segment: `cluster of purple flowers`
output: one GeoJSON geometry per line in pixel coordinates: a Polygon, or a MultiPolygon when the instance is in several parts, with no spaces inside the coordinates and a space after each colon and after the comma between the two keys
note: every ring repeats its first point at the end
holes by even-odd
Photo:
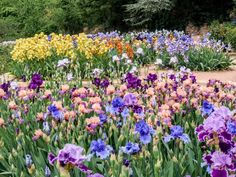
{"type": "Polygon", "coordinates": [[[141,86],[141,79],[140,79],[136,76],[131,73],[128,73],[125,78],[125,82],[127,83],[127,88],[133,88],[134,89],[141,88],[142,84],[141,86]]]}
{"type": "Polygon", "coordinates": [[[204,142],[208,145],[210,152],[208,150],[203,157],[204,163],[202,164],[208,167],[208,171],[212,177],[226,177],[234,175],[236,171],[236,145],[235,141],[236,135],[236,122],[232,112],[226,107],[214,108],[214,110],[211,114],[211,106],[208,105],[206,111],[209,115],[207,119],[205,119],[203,123],[196,128],[196,132],[198,136],[199,142],[204,142]]]}
{"type": "Polygon", "coordinates": [[[146,81],[147,79],[147,81],[152,83],[157,80],[157,74],[150,74],[152,73],[148,74],[146,81]]]}
{"type": "Polygon", "coordinates": [[[39,88],[43,83],[43,80],[41,75],[36,73],[34,74],[33,75],[31,81],[29,85],[30,90],[31,89],[35,89],[34,90],[39,88]]]}
{"type": "Polygon", "coordinates": [[[95,86],[99,88],[99,87],[106,88],[108,87],[110,83],[108,79],[104,79],[102,80],[99,78],[94,78],[92,82],[95,86]]]}

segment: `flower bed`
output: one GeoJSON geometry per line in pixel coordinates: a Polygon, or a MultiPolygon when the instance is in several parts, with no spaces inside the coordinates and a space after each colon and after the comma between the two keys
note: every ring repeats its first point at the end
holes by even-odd
{"type": "Polygon", "coordinates": [[[193,70],[209,71],[210,70],[222,70],[227,69],[231,66],[232,62],[228,56],[222,52],[231,50],[229,47],[221,42],[210,39],[208,35],[204,36],[196,42],[188,35],[181,32],[173,31],[157,31],[148,33],[147,32],[120,34],[116,32],[107,33],[70,35],[54,34],[47,35],[39,34],[31,38],[20,39],[16,41],[16,45],[11,53],[15,63],[12,68],[12,72],[19,77],[26,74],[27,78],[35,72],[39,72],[43,75],[49,77],[53,77],[57,71],[58,62],[63,64],[59,66],[69,65],[63,70],[72,72],[76,77],[87,78],[91,78],[91,74],[94,69],[102,69],[106,72],[104,74],[110,77],[119,77],[123,74],[133,70],[134,67],[140,67],[147,64],[151,64],[155,63],[158,67],[165,68],[172,68],[178,70],[181,66],[185,66],[193,70]],[[70,61],[63,65],[65,59],[70,61]]]}
{"type": "Polygon", "coordinates": [[[0,91],[1,104],[0,121],[0,150],[0,174],[11,176],[85,176],[90,177],[127,176],[181,176],[206,176],[221,177],[234,175],[236,166],[236,153],[235,149],[236,121],[235,113],[236,105],[236,86],[212,80],[205,86],[198,85],[195,77],[187,69],[175,74],[170,73],[157,75],[150,74],[144,79],[140,79],[136,75],[129,73],[125,75],[117,85],[112,84],[112,79],[97,77],[93,79],[93,87],[82,87],[77,80],[68,81],[62,80],[44,82],[41,74],[34,74],[29,82],[14,82],[2,84],[0,91]]]}

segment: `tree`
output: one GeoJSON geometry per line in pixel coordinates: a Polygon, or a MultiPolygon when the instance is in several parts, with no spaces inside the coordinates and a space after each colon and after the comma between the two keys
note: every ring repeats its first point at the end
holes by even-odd
{"type": "Polygon", "coordinates": [[[159,12],[163,10],[169,10],[171,9],[173,4],[172,0],[138,0],[136,3],[132,4],[125,5],[126,7],[126,11],[128,12],[129,16],[125,21],[130,23],[135,26],[147,24],[147,22],[151,21],[153,16],[159,12]]]}

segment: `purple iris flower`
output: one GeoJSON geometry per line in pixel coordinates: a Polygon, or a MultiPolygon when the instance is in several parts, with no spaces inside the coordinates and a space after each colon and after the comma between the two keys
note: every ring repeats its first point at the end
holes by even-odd
{"type": "Polygon", "coordinates": [[[96,154],[96,156],[101,158],[102,159],[106,159],[110,154],[112,150],[112,147],[110,145],[106,145],[105,142],[100,139],[96,140],[93,140],[91,143],[90,148],[92,153],[96,154]]]}
{"type": "Polygon", "coordinates": [[[95,79],[91,82],[97,87],[100,87],[101,83],[101,79],[99,78],[93,78],[95,79]]]}
{"type": "Polygon", "coordinates": [[[96,174],[91,174],[86,177],[104,177],[104,176],[98,173],[94,173],[96,174]]]}
{"type": "Polygon", "coordinates": [[[40,74],[36,73],[34,74],[33,75],[31,81],[28,87],[31,89],[38,89],[43,83],[42,76],[40,74]]]}
{"type": "Polygon", "coordinates": [[[120,148],[122,151],[123,152],[129,155],[133,155],[138,153],[140,151],[140,147],[138,143],[136,143],[128,142],[126,145],[126,146],[120,148]]]}
{"type": "Polygon", "coordinates": [[[207,101],[203,101],[202,107],[201,110],[203,116],[209,116],[214,110],[215,109],[213,104],[211,104],[207,101]]]}
{"type": "Polygon", "coordinates": [[[180,139],[185,143],[189,143],[190,141],[190,139],[188,135],[184,133],[184,129],[181,126],[177,125],[176,126],[172,126],[170,129],[171,132],[170,135],[165,136],[164,138],[164,142],[167,143],[173,139],[179,138],[180,139]]]}
{"type": "Polygon", "coordinates": [[[101,83],[101,87],[103,88],[107,88],[108,87],[110,83],[108,79],[104,79],[101,83]]]}
{"type": "Polygon", "coordinates": [[[225,153],[218,151],[216,151],[212,153],[207,155],[204,155],[203,159],[204,161],[203,165],[207,165],[209,168],[208,173],[210,173],[212,177],[228,177],[228,171],[226,170],[233,170],[234,168],[234,167],[233,163],[232,158],[229,154],[225,154],[225,153]]]}
{"type": "Polygon", "coordinates": [[[4,90],[4,92],[8,93],[8,89],[10,88],[10,83],[4,83],[0,85],[0,88],[4,90]]]}
{"type": "Polygon", "coordinates": [[[154,131],[144,120],[140,120],[140,121],[136,123],[135,128],[135,132],[138,132],[140,135],[140,140],[143,144],[147,144],[151,142],[151,135],[155,134],[154,133],[154,131]]]}
{"type": "Polygon", "coordinates": [[[64,168],[76,167],[80,169],[81,171],[85,173],[90,174],[92,171],[87,168],[83,163],[84,161],[88,160],[88,157],[84,155],[83,154],[84,149],[82,147],[71,144],[66,144],[63,149],[60,150],[57,156],[51,153],[49,153],[48,158],[50,164],[52,165],[57,161],[60,166],[64,168]]]}
{"type": "Polygon", "coordinates": [[[126,76],[125,80],[127,84],[127,88],[131,88],[136,89],[140,88],[142,85],[141,84],[141,80],[136,76],[130,73],[129,72],[126,76]]]}
{"type": "Polygon", "coordinates": [[[153,83],[153,82],[157,80],[157,74],[152,74],[150,73],[147,77],[147,81],[149,81],[153,83]]]}
{"type": "Polygon", "coordinates": [[[228,177],[228,172],[224,169],[213,169],[211,175],[213,177],[228,177]]]}

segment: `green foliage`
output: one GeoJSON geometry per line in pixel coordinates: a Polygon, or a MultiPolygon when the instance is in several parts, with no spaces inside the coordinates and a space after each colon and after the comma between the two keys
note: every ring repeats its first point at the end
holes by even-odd
{"type": "Polygon", "coordinates": [[[192,69],[190,70],[205,71],[221,70],[230,69],[228,68],[232,65],[232,61],[229,56],[226,55],[222,52],[217,52],[214,50],[207,48],[203,48],[199,49],[193,49],[188,52],[189,61],[191,62],[184,64],[183,59],[181,63],[180,61],[180,66],[187,66],[185,67],[192,69]]]}
{"type": "Polygon", "coordinates": [[[165,28],[166,29],[174,29],[183,30],[189,22],[195,25],[201,25],[205,23],[210,23],[213,19],[227,20],[229,16],[228,11],[233,8],[233,4],[232,0],[219,0],[218,3],[214,3],[214,0],[207,0],[203,2],[195,0],[191,1],[187,0],[0,0],[0,41],[31,36],[37,33],[43,32],[48,33],[77,33],[83,31],[89,32],[108,31],[113,30],[128,31],[132,29],[148,29],[152,30],[165,28]]]}
{"type": "Polygon", "coordinates": [[[163,10],[170,10],[173,4],[171,0],[139,0],[135,3],[126,5],[127,12],[128,12],[130,16],[129,17],[126,21],[131,23],[131,25],[141,25],[146,24],[146,23],[151,21],[154,15],[163,10]]]}
{"type": "Polygon", "coordinates": [[[0,45],[0,64],[1,62],[0,69],[0,74],[5,74],[3,73],[9,72],[10,68],[11,68],[11,64],[12,62],[10,52],[13,49],[11,48],[13,47],[9,46],[0,45]]]}
{"type": "Polygon", "coordinates": [[[234,49],[236,49],[236,26],[230,23],[220,23],[217,21],[216,21],[212,23],[210,27],[210,31],[212,38],[216,39],[221,40],[225,43],[227,44],[227,43],[231,44],[234,49]]]}
{"type": "Polygon", "coordinates": [[[182,55],[178,55],[176,56],[178,59],[178,63],[174,64],[170,64],[170,60],[171,56],[166,52],[164,52],[158,57],[162,59],[164,67],[178,69],[183,66],[192,70],[193,71],[210,71],[225,70],[229,69],[232,64],[233,64],[233,60],[223,52],[215,52],[217,51],[206,47],[201,47],[203,48],[193,48],[189,50],[186,54],[187,58],[188,58],[188,62],[185,61],[182,55]]]}
{"type": "Polygon", "coordinates": [[[228,30],[226,34],[226,38],[225,36],[226,39],[225,40],[226,42],[231,44],[234,49],[236,49],[236,27],[233,28],[228,30]]]}

